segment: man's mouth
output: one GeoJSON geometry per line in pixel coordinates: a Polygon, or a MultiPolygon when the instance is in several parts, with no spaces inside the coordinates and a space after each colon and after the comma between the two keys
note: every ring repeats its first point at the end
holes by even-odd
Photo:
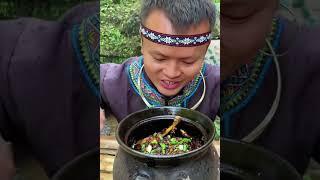
{"type": "Polygon", "coordinates": [[[178,88],[180,84],[179,82],[170,81],[166,80],[161,80],[160,83],[162,87],[166,89],[171,90],[178,88]]]}

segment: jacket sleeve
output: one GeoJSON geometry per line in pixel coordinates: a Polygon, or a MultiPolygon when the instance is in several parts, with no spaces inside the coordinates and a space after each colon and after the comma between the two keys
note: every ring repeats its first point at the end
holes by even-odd
{"type": "Polygon", "coordinates": [[[12,136],[14,133],[12,128],[13,124],[11,120],[15,117],[14,109],[9,107],[13,107],[13,103],[10,99],[9,85],[8,76],[10,61],[14,53],[16,45],[22,33],[25,26],[25,23],[23,19],[19,20],[13,21],[0,21],[0,40],[1,38],[0,47],[0,163],[0,179],[13,179],[15,171],[13,155],[10,144],[13,140],[12,136]]]}
{"type": "Polygon", "coordinates": [[[104,108],[105,115],[111,114],[111,112],[110,105],[106,96],[106,91],[105,87],[107,86],[105,81],[106,77],[105,77],[107,73],[108,69],[108,64],[101,64],[100,67],[100,87],[101,101],[100,105],[103,110],[104,108]]]}

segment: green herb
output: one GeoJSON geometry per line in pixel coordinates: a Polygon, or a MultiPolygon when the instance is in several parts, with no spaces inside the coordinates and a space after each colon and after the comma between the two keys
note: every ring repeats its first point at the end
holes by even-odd
{"type": "Polygon", "coordinates": [[[188,146],[189,145],[185,144],[183,146],[183,151],[187,151],[188,150],[188,146]]]}
{"type": "Polygon", "coordinates": [[[151,144],[158,144],[157,140],[155,139],[151,141],[151,144]]]}
{"type": "Polygon", "coordinates": [[[170,140],[170,144],[175,145],[179,143],[177,141],[176,138],[171,138],[170,140]]]}
{"type": "Polygon", "coordinates": [[[179,142],[184,143],[191,143],[191,138],[181,138],[183,139],[179,142]]]}

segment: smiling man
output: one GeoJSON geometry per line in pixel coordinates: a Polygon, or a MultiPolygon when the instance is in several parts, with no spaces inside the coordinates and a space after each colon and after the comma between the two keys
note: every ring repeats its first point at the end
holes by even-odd
{"type": "Polygon", "coordinates": [[[178,1],[160,0],[143,0],[140,16],[141,20],[141,24],[140,29],[142,46],[141,51],[143,56],[130,58],[122,64],[113,64],[109,63],[100,65],[100,90],[103,102],[102,105],[105,110],[113,114],[119,121],[129,114],[136,111],[151,107],[168,106],[176,106],[196,109],[213,119],[216,115],[219,106],[220,86],[220,75],[219,68],[205,63],[204,59],[206,52],[211,40],[211,32],[213,28],[215,17],[215,10],[214,5],[211,0],[201,0],[197,1],[189,0],[178,1]]]}

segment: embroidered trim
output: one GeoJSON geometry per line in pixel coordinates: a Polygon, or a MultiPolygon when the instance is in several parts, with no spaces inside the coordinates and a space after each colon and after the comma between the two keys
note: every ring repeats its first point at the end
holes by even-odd
{"type": "Polygon", "coordinates": [[[80,25],[74,25],[72,32],[72,44],[74,51],[75,49],[76,56],[79,62],[81,71],[85,78],[86,82],[90,89],[95,95],[96,97],[100,99],[99,84],[99,80],[100,70],[99,72],[100,64],[99,58],[100,46],[100,20],[97,14],[84,19],[80,25]]]}
{"type": "MultiPolygon", "coordinates": [[[[187,107],[188,103],[188,102],[192,96],[193,96],[200,86],[201,82],[202,83],[202,79],[199,74],[197,77],[184,87],[182,95],[178,95],[167,102],[167,105],[170,106],[187,107]]],[[[166,104],[164,97],[154,88],[150,85],[146,78],[144,73],[142,73],[141,89],[147,101],[154,107],[165,106],[166,104]]],[[[139,71],[142,66],[143,61],[143,57],[141,56],[135,59],[129,64],[128,64],[126,68],[131,87],[133,88],[136,93],[140,96],[138,90],[139,71]]],[[[201,70],[203,72],[201,73],[205,73],[206,68],[206,64],[205,63],[201,70]]]]}
{"type": "Polygon", "coordinates": [[[204,34],[188,35],[173,35],[160,33],[147,28],[142,25],[140,27],[140,32],[144,37],[153,42],[164,45],[173,46],[184,47],[199,46],[211,41],[212,36],[211,32],[203,33],[204,34]]]}
{"type": "MultiPolygon", "coordinates": [[[[226,137],[230,137],[230,125],[231,117],[233,114],[238,112],[247,105],[256,94],[262,83],[264,79],[265,75],[269,68],[272,62],[272,57],[267,56],[260,52],[253,64],[244,66],[240,68],[236,75],[233,76],[222,83],[222,95],[220,108],[220,112],[222,115],[224,127],[224,133],[226,137]]],[[[278,20],[274,20],[273,25],[273,29],[268,38],[268,39],[272,39],[273,48],[277,49],[279,44],[280,35],[282,31],[282,23],[278,20]]],[[[269,48],[265,47],[262,49],[265,51],[269,48]]]]}

